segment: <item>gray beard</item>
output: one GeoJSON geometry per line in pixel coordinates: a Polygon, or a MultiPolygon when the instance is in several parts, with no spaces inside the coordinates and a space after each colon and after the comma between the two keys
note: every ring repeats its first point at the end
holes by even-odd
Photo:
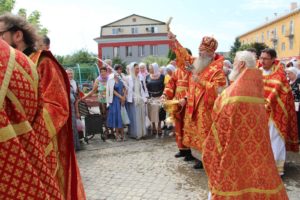
{"type": "Polygon", "coordinates": [[[194,73],[198,74],[199,73],[203,71],[211,62],[212,61],[212,57],[207,57],[205,58],[201,57],[197,57],[194,62],[193,64],[195,68],[194,69],[194,73]]]}
{"type": "Polygon", "coordinates": [[[238,77],[240,73],[235,69],[233,69],[230,73],[228,77],[229,80],[231,81],[235,81],[238,77]]]}

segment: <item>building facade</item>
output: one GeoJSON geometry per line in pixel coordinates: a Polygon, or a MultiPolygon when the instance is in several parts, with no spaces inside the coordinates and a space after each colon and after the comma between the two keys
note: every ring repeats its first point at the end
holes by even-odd
{"type": "Polygon", "coordinates": [[[273,48],[276,50],[278,58],[285,62],[291,59],[291,58],[295,58],[300,59],[300,9],[298,8],[296,3],[292,3],[290,12],[281,16],[279,16],[274,19],[243,34],[238,37],[241,44],[248,44],[256,42],[264,43],[271,48],[273,48]]]}
{"type": "Polygon", "coordinates": [[[144,58],[150,55],[157,56],[167,56],[170,46],[170,42],[167,36],[167,26],[165,22],[164,22],[134,14],[101,27],[101,32],[100,37],[94,39],[98,44],[98,57],[103,60],[106,59],[112,59],[116,57],[120,58],[127,63],[134,62],[132,61],[139,62],[144,58]]]}

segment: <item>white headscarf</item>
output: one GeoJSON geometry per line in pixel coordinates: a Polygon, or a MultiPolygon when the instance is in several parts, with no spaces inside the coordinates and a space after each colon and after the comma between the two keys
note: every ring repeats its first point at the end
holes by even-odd
{"type": "Polygon", "coordinates": [[[295,67],[290,67],[285,69],[287,70],[285,71],[288,71],[295,74],[297,76],[299,72],[299,70],[295,67]]]}
{"type": "Polygon", "coordinates": [[[129,66],[129,73],[132,78],[136,78],[134,66],[136,63],[137,62],[131,62],[129,66]]]}
{"type": "Polygon", "coordinates": [[[159,65],[156,63],[152,63],[151,65],[153,69],[153,73],[152,76],[151,74],[152,78],[156,79],[160,77],[159,65]]]}
{"type": "Polygon", "coordinates": [[[166,67],[166,69],[172,71],[173,73],[176,69],[176,67],[171,64],[168,64],[166,67]]]}

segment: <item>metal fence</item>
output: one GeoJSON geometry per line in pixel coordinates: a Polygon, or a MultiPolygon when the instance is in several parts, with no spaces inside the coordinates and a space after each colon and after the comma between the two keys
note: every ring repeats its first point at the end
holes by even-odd
{"type": "Polygon", "coordinates": [[[66,65],[63,66],[65,69],[70,68],[74,71],[74,79],[78,84],[82,91],[83,90],[88,90],[88,91],[92,89],[94,81],[99,75],[100,74],[99,71],[98,65],[95,63],[89,64],[91,63],[83,63],[85,64],[66,65]]]}

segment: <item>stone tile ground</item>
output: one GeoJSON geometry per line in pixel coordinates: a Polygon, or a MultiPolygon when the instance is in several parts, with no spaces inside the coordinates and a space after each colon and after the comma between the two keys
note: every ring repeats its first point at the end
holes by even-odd
{"type": "MultiPolygon", "coordinates": [[[[88,200],[149,200],[198,200],[207,199],[207,179],[204,170],[196,170],[192,168],[194,162],[185,162],[181,159],[175,159],[174,156],[177,150],[174,138],[166,137],[162,139],[151,138],[137,141],[132,139],[124,142],[117,142],[110,140],[102,142],[97,134],[96,137],[90,140],[90,144],[84,145],[85,149],[77,153],[77,157],[79,164],[84,185],[88,200]]],[[[300,196],[300,154],[289,154],[286,170],[286,174],[283,178],[290,200],[298,200],[300,196]]]]}

